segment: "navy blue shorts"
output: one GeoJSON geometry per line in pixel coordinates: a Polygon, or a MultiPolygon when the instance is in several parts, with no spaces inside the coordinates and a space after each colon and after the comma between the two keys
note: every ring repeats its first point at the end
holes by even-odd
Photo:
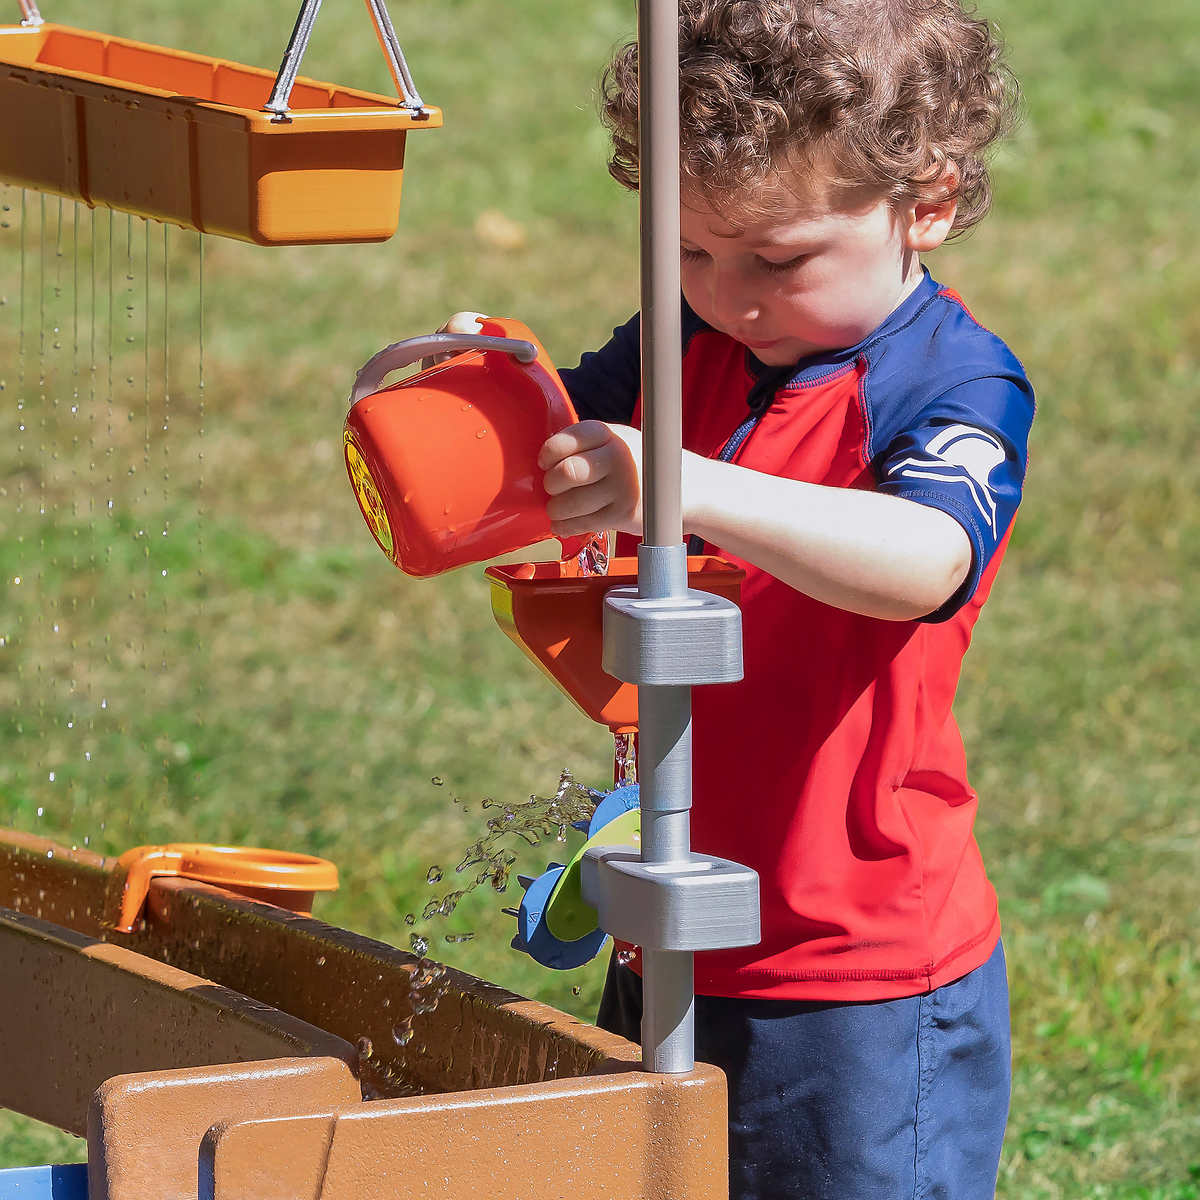
{"type": "MultiPolygon", "coordinates": [[[[838,1003],[696,996],[696,1059],[721,1067],[729,1080],[730,1200],[992,1200],[1008,1110],[1011,1078],[1008,994],[1003,948],[999,943],[988,962],[960,979],[922,995],[881,1002],[838,1003]]],[[[634,1041],[640,1041],[641,978],[613,960],[610,966],[596,1024],[634,1041]]]]}

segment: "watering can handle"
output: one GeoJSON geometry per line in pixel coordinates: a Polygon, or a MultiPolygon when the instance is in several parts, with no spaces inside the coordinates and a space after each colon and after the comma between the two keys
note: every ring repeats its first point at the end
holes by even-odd
{"type": "Polygon", "coordinates": [[[493,351],[509,354],[522,363],[531,363],[537,358],[537,349],[531,342],[521,339],[473,334],[436,333],[406,339],[386,347],[371,358],[358,372],[349,400],[351,407],[365,396],[379,390],[388,374],[432,355],[474,350],[493,351]]]}

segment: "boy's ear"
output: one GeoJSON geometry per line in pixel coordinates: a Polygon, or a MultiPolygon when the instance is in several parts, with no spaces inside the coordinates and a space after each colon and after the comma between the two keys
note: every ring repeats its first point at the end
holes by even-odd
{"type": "Polygon", "coordinates": [[[906,242],[910,249],[920,253],[931,251],[943,243],[951,231],[957,208],[957,193],[960,181],[960,175],[957,165],[948,159],[941,175],[927,190],[924,195],[911,202],[905,213],[908,223],[906,242]]]}

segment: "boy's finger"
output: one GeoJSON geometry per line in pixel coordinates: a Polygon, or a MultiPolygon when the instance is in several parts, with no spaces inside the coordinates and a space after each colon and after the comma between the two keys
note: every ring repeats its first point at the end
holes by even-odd
{"type": "Polygon", "coordinates": [[[596,449],[608,442],[613,436],[607,425],[600,421],[588,420],[567,427],[554,434],[543,443],[537,458],[537,467],[545,471],[572,455],[596,449]]]}
{"type": "Polygon", "coordinates": [[[487,315],[471,311],[461,311],[452,315],[439,332],[445,332],[461,334],[476,333],[481,331],[483,321],[487,315]]]}
{"type": "MultiPolygon", "coordinates": [[[[436,332],[441,333],[469,334],[481,332],[482,323],[486,318],[485,314],[468,311],[460,311],[452,315],[436,332]]],[[[423,357],[419,365],[421,370],[426,370],[452,357],[450,352],[423,357]]]]}
{"type": "Polygon", "coordinates": [[[615,528],[617,521],[616,509],[612,504],[596,512],[579,517],[550,522],[552,533],[557,536],[568,537],[593,533],[597,530],[615,528]]]}
{"type": "Polygon", "coordinates": [[[595,522],[598,514],[609,506],[616,497],[616,488],[610,477],[583,487],[573,488],[559,495],[550,497],[545,511],[552,522],[559,522],[578,518],[595,522]]]}
{"type": "Polygon", "coordinates": [[[572,489],[595,483],[609,474],[610,457],[606,446],[592,450],[573,454],[557,463],[545,473],[543,483],[548,495],[555,496],[572,489]]]}

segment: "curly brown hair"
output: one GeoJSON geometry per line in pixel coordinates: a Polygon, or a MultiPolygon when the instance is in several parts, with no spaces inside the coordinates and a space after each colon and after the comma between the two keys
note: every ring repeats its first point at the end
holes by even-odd
{"type": "MultiPolygon", "coordinates": [[[[983,152],[1013,124],[1020,89],[1002,60],[1002,43],[989,23],[964,10],[959,0],[680,0],[680,99],[682,184],[716,206],[734,198],[741,209],[759,185],[776,175],[802,183],[808,172],[837,187],[874,189],[895,201],[920,197],[942,178],[948,161],[957,167],[955,235],[979,222],[990,207],[991,187],[983,152]]],[[[602,79],[603,118],[612,135],[611,174],[627,188],[639,187],[637,43],[618,48],[602,79]]]]}

